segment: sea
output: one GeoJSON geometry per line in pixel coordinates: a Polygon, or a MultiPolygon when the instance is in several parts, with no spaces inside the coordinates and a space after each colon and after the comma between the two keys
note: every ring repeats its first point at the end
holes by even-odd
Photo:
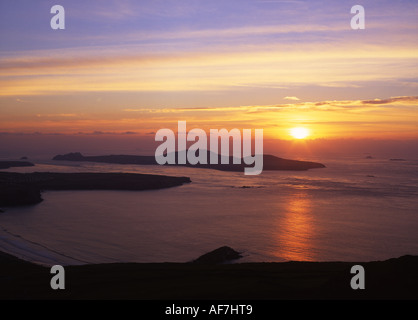
{"type": "Polygon", "coordinates": [[[332,261],[377,261],[408,255],[418,255],[418,160],[356,157],[341,157],[337,159],[307,159],[325,164],[326,168],[303,171],[265,171],[257,176],[247,176],[242,173],[185,167],[105,164],[101,163],[55,161],[47,159],[28,159],[35,163],[34,167],[11,168],[3,171],[20,172],[128,172],[190,177],[192,182],[178,187],[148,191],[46,191],[42,193],[44,201],[32,206],[2,208],[0,215],[0,250],[26,260],[45,265],[72,265],[123,262],[155,263],[168,262],[189,262],[208,252],[223,246],[228,246],[242,253],[243,257],[233,262],[332,261]]]}

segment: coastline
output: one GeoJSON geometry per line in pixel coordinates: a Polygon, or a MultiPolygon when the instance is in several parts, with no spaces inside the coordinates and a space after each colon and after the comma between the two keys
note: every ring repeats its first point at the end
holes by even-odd
{"type": "Polygon", "coordinates": [[[418,256],[404,256],[383,261],[359,262],[282,262],[260,263],[208,264],[180,263],[117,263],[95,264],[65,267],[66,286],[65,290],[51,290],[50,285],[51,276],[49,267],[33,264],[0,251],[0,300],[11,300],[66,299],[73,300],[96,299],[116,300],[121,299],[146,300],[201,300],[214,299],[218,300],[233,299],[260,300],[326,300],[357,299],[364,300],[385,299],[389,300],[404,299],[418,299],[418,256]],[[352,290],[349,282],[353,276],[350,272],[351,266],[359,264],[364,267],[366,276],[366,290],[352,290]]]}

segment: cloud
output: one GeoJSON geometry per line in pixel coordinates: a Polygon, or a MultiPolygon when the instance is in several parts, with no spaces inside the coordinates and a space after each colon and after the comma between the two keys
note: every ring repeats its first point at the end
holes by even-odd
{"type": "Polygon", "coordinates": [[[198,107],[184,108],[178,107],[180,108],[130,108],[122,110],[128,112],[151,113],[157,114],[168,113],[176,113],[199,112],[215,112],[217,111],[222,112],[231,111],[235,112],[248,110],[252,108],[257,108],[254,106],[240,106],[238,107],[198,107]]]}
{"type": "Polygon", "coordinates": [[[50,118],[53,117],[60,118],[60,117],[64,118],[75,117],[79,116],[78,114],[62,113],[58,114],[39,114],[35,115],[39,118],[42,117],[46,117],[50,118]]]}
{"type": "Polygon", "coordinates": [[[287,96],[283,98],[286,100],[299,101],[300,99],[294,96],[287,96]]]}
{"type": "Polygon", "coordinates": [[[368,100],[364,100],[360,103],[365,104],[370,104],[375,105],[375,104],[379,105],[384,104],[403,103],[418,103],[418,96],[403,96],[399,97],[394,97],[387,99],[380,99],[368,100]]]}
{"type": "MultiPolygon", "coordinates": [[[[391,82],[401,87],[400,80],[411,78],[411,70],[415,70],[418,56],[417,43],[410,40],[398,45],[390,42],[377,44],[364,41],[360,47],[352,40],[341,37],[334,39],[334,32],[345,30],[346,25],[295,24],[257,25],[252,22],[242,25],[218,26],[211,24],[206,28],[194,30],[189,26],[177,26],[172,29],[167,28],[125,32],[92,34],[86,32],[84,47],[78,47],[72,42],[64,49],[5,52],[0,55],[0,96],[11,96],[46,95],[79,92],[151,92],[244,90],[248,88],[271,89],[293,88],[304,85],[349,88],[365,87],[373,81],[391,82]],[[332,41],[319,41],[308,36],[316,31],[332,38],[332,41]],[[275,36],[284,35],[290,39],[295,35],[306,35],[308,39],[299,39],[295,44],[291,40],[281,41],[275,36]],[[102,36],[101,46],[89,46],[85,43],[94,42],[102,36]]],[[[129,7],[121,7],[120,12],[129,14],[129,7]]],[[[410,82],[411,87],[417,82],[410,82]]]]}
{"type": "Polygon", "coordinates": [[[155,129],[164,127],[168,128],[175,127],[179,119],[187,120],[188,126],[202,128],[206,131],[210,128],[263,128],[267,137],[286,136],[289,128],[302,125],[311,128],[316,137],[342,136],[383,137],[392,137],[417,138],[417,124],[415,120],[418,109],[418,96],[402,96],[376,99],[352,100],[331,100],[300,102],[266,105],[247,105],[227,107],[215,107],[176,108],[168,107],[156,109],[148,108],[130,108],[121,113],[114,113],[111,118],[105,114],[83,115],[78,118],[71,118],[65,119],[46,116],[40,118],[24,120],[14,119],[9,122],[7,118],[2,121],[2,136],[9,132],[35,131],[44,132],[60,132],[64,133],[79,132],[85,135],[104,136],[113,134],[125,137],[139,135],[149,136],[155,134],[155,129]]]}
{"type": "Polygon", "coordinates": [[[15,101],[21,103],[30,103],[31,101],[23,99],[17,98],[16,97],[15,101]]]}
{"type": "MultiPolygon", "coordinates": [[[[288,104],[262,105],[239,106],[233,107],[206,107],[184,108],[160,108],[156,109],[150,108],[136,108],[124,109],[125,112],[134,112],[159,114],[172,113],[183,113],[185,114],[197,112],[216,112],[223,113],[227,112],[252,113],[261,113],[281,111],[301,110],[340,111],[344,110],[348,111],[363,110],[376,110],[376,105],[393,105],[397,104],[406,106],[411,105],[417,106],[418,102],[418,96],[403,96],[401,97],[393,97],[385,99],[363,100],[334,100],[314,102],[299,102],[288,104]]],[[[288,100],[299,101],[298,97],[286,97],[288,100]]]]}

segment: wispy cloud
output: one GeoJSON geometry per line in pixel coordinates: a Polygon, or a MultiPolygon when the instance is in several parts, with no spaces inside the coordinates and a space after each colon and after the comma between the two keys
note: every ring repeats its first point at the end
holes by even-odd
{"type": "Polygon", "coordinates": [[[189,128],[198,127],[207,130],[211,128],[264,128],[265,138],[286,137],[290,128],[297,126],[304,126],[310,129],[313,138],[330,137],[377,137],[418,138],[418,123],[414,120],[418,111],[418,96],[401,96],[382,99],[310,101],[306,102],[294,101],[294,103],[266,105],[249,105],[225,107],[162,108],[147,108],[139,107],[125,108],[122,112],[105,115],[99,113],[81,114],[48,114],[29,116],[20,119],[5,117],[1,122],[2,129],[6,132],[22,132],[22,127],[28,132],[54,132],[73,133],[82,132],[96,135],[113,134],[130,135],[137,134],[146,136],[160,128],[175,128],[178,120],[186,120],[189,128]]]}
{"type": "Polygon", "coordinates": [[[351,16],[346,3],[331,0],[311,1],[279,1],[127,0],[77,1],[63,0],[66,8],[68,27],[64,32],[54,32],[44,25],[45,17],[33,2],[27,1],[28,12],[24,12],[18,2],[11,2],[0,10],[2,25],[0,57],[0,126],[2,130],[29,131],[110,133],[115,132],[153,132],[162,126],[169,126],[181,117],[195,125],[254,126],[266,128],[266,134],[282,134],[281,129],[289,125],[314,125],[318,136],[360,130],[347,124],[360,124],[362,134],[394,130],[406,136],[416,134],[416,129],[410,119],[415,119],[417,111],[418,42],[416,37],[418,4],[411,0],[395,6],[390,0],[368,1],[366,30],[356,31],[350,29],[349,22],[351,16]]]}
{"type": "Polygon", "coordinates": [[[378,105],[389,104],[399,103],[416,105],[418,102],[418,96],[402,96],[400,97],[395,97],[387,99],[364,100],[360,103],[365,104],[369,104],[373,105],[378,104],[378,105]]]}
{"type": "Polygon", "coordinates": [[[283,98],[286,100],[297,101],[301,100],[300,99],[294,96],[287,96],[283,98]]]}
{"type": "Polygon", "coordinates": [[[67,113],[53,114],[42,114],[38,113],[36,116],[39,118],[43,117],[50,118],[68,118],[80,116],[80,115],[72,113],[71,114],[67,113]]]}
{"type": "MultiPolygon", "coordinates": [[[[346,110],[365,109],[368,107],[375,107],[375,105],[383,105],[396,106],[400,105],[405,106],[414,106],[418,109],[418,96],[402,96],[383,99],[363,100],[334,100],[314,102],[300,102],[289,104],[261,105],[242,106],[232,107],[206,107],[184,108],[127,108],[123,110],[126,112],[159,113],[177,113],[200,112],[241,112],[246,111],[251,112],[255,110],[261,112],[281,111],[284,110],[318,110],[325,111],[346,110]]],[[[296,101],[300,99],[293,97],[289,97],[297,99],[287,99],[296,101]]]]}
{"type": "Polygon", "coordinates": [[[39,55],[31,56],[0,57],[0,84],[2,88],[0,95],[43,95],[66,92],[105,92],[126,91],[136,92],[153,91],[199,91],[230,90],[234,88],[285,88],[293,86],[311,85],[337,87],[359,87],[373,81],[394,81],[411,77],[411,70],[417,67],[418,51],[405,48],[385,48],[372,46],[354,49],[344,45],[334,48],[330,45],[324,52],[324,45],[302,46],[284,50],[259,47],[249,50],[238,48],[217,52],[178,52],[147,54],[110,54],[88,50],[84,54],[80,52],[69,52],[52,57],[39,55]]]}

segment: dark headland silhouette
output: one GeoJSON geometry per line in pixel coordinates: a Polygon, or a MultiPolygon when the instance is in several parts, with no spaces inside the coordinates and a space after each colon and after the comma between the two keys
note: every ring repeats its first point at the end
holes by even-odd
{"type": "MultiPolygon", "coordinates": [[[[418,256],[404,256],[383,261],[359,262],[303,262],[239,263],[230,264],[206,262],[196,263],[121,263],[91,264],[76,266],[65,266],[65,275],[69,285],[63,290],[52,290],[50,286],[51,276],[50,267],[30,263],[0,251],[0,299],[68,299],[72,300],[97,299],[182,300],[209,299],[213,300],[250,299],[279,300],[286,299],[324,299],[328,300],[343,299],[364,299],[368,300],[383,299],[418,299],[418,256]],[[352,277],[351,267],[357,264],[362,265],[366,271],[366,290],[353,290],[350,285],[352,277]]],[[[220,248],[221,254],[230,250],[220,248]]]]}
{"type": "Polygon", "coordinates": [[[241,254],[230,247],[226,246],[224,246],[217,249],[207,253],[192,261],[191,263],[200,264],[219,264],[228,262],[234,260],[240,259],[242,256],[241,254]]]}
{"type": "Polygon", "coordinates": [[[160,175],[122,173],[56,173],[42,172],[26,173],[0,172],[0,206],[6,206],[29,205],[36,204],[42,201],[41,195],[41,191],[48,190],[153,190],[178,186],[192,181],[187,177],[177,177],[160,175]]]}
{"type": "Polygon", "coordinates": [[[30,162],[24,161],[0,161],[0,169],[7,169],[13,167],[30,167],[34,166],[34,164],[30,162]]]}
{"type": "MultiPolygon", "coordinates": [[[[118,164],[127,164],[150,165],[158,165],[154,156],[121,155],[84,156],[78,152],[70,153],[63,155],[58,155],[53,158],[53,160],[64,161],[75,161],[94,162],[118,164]]],[[[285,159],[270,155],[263,155],[263,170],[285,170],[300,171],[318,168],[325,168],[325,165],[315,162],[295,160],[285,159]]],[[[208,164],[199,164],[193,165],[191,164],[179,165],[182,166],[213,169],[225,171],[244,171],[244,167],[249,167],[242,160],[240,164],[233,164],[233,157],[229,157],[229,164],[220,164],[220,157],[218,154],[219,164],[210,164],[209,157],[209,153],[207,153],[208,160],[208,164]]],[[[177,159],[177,151],[174,158],[177,159]]]]}

